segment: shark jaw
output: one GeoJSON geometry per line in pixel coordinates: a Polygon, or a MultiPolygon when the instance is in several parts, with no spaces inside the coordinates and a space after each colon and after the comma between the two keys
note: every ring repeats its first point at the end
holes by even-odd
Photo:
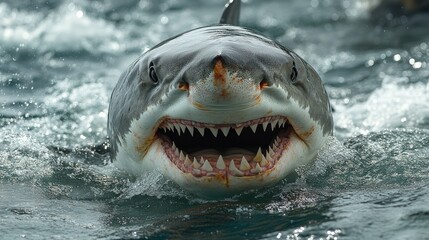
{"type": "Polygon", "coordinates": [[[307,145],[296,135],[293,128],[288,122],[287,118],[283,116],[269,116],[234,124],[207,124],[192,121],[175,119],[165,119],[156,132],[157,138],[156,142],[158,154],[162,152],[159,163],[159,169],[164,169],[163,175],[168,176],[182,187],[198,195],[209,198],[227,197],[244,191],[271,186],[280,181],[300,164],[295,160],[304,161],[312,157],[307,145]]]}
{"type": "Polygon", "coordinates": [[[280,158],[282,152],[287,148],[289,141],[289,135],[292,130],[285,117],[267,117],[245,122],[244,123],[216,125],[184,120],[169,119],[162,123],[160,128],[157,132],[158,137],[161,139],[164,150],[170,161],[185,174],[190,174],[197,178],[200,177],[211,177],[228,179],[229,176],[242,177],[251,177],[271,170],[280,158]]]}
{"type": "Polygon", "coordinates": [[[248,108],[212,111],[205,111],[197,109],[189,103],[185,93],[178,91],[172,91],[168,96],[164,96],[162,103],[150,107],[131,123],[129,132],[120,141],[118,153],[115,163],[118,167],[136,175],[141,175],[148,171],[157,171],[183,188],[197,195],[207,198],[220,198],[229,196],[249,190],[263,188],[276,184],[297,168],[310,163],[327,138],[323,132],[319,123],[311,118],[308,108],[303,107],[292,98],[288,98],[281,86],[272,86],[265,91],[268,97],[264,97],[256,104],[250,104],[248,108]]]}

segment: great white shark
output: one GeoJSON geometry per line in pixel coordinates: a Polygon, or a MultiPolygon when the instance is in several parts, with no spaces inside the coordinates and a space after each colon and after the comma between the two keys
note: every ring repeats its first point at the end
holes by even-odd
{"type": "Polygon", "coordinates": [[[240,6],[240,1],[232,0],[227,3],[219,24],[190,30],[160,43],[138,57],[121,76],[111,95],[108,118],[108,129],[111,147],[111,157],[119,168],[136,175],[146,174],[150,171],[157,171],[183,188],[198,195],[210,197],[230,195],[251,189],[267,187],[279,182],[298,167],[310,164],[333,131],[333,123],[329,99],[319,76],[311,66],[294,52],[257,32],[238,26],[240,6]]]}

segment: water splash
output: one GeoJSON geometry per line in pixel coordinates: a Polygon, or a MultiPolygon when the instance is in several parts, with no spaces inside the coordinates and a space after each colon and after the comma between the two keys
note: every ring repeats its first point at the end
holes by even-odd
{"type": "Polygon", "coordinates": [[[54,172],[50,163],[54,158],[54,156],[38,138],[32,135],[14,128],[10,128],[7,130],[2,128],[2,136],[0,140],[0,182],[10,182],[14,183],[19,182],[35,183],[44,177],[48,177],[54,172]]]}
{"type": "Polygon", "coordinates": [[[40,54],[51,52],[61,53],[80,52],[87,52],[93,54],[119,52],[124,49],[124,34],[112,24],[102,19],[99,19],[86,15],[82,9],[78,8],[71,9],[66,5],[61,6],[57,11],[51,12],[45,16],[42,12],[29,12],[22,10],[11,9],[5,4],[0,4],[0,14],[4,20],[0,30],[1,42],[3,46],[15,49],[16,43],[24,44],[28,48],[37,50],[40,54]]]}
{"type": "Polygon", "coordinates": [[[344,145],[329,149],[320,156],[321,163],[317,163],[307,172],[302,177],[309,186],[336,191],[339,190],[392,188],[404,186],[410,186],[423,184],[429,180],[429,163],[427,160],[429,156],[429,135],[427,130],[413,129],[398,129],[371,133],[367,135],[360,135],[356,137],[349,138],[344,145]]]}
{"type": "Polygon", "coordinates": [[[392,82],[388,79],[391,78],[387,76],[381,87],[373,92],[366,101],[349,106],[338,106],[338,110],[335,114],[336,126],[342,133],[341,137],[348,136],[352,136],[358,134],[366,134],[384,129],[392,129],[402,127],[413,127],[424,128],[429,126],[428,115],[429,117],[429,83],[416,83],[405,86],[392,82]]]}

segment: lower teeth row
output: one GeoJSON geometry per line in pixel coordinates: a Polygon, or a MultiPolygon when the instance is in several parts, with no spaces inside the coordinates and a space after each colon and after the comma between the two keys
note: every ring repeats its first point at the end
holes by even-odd
{"type": "Polygon", "coordinates": [[[274,166],[276,153],[280,146],[280,139],[281,138],[277,137],[272,145],[268,149],[265,155],[262,152],[260,146],[256,154],[249,163],[244,154],[241,159],[232,159],[225,161],[223,156],[220,154],[217,159],[215,163],[210,163],[209,159],[204,159],[203,156],[198,157],[194,156],[190,156],[177,148],[173,141],[172,148],[173,152],[176,157],[178,167],[187,172],[189,170],[195,175],[199,175],[203,173],[209,174],[218,172],[227,171],[231,174],[235,176],[242,176],[246,175],[257,174],[266,170],[274,166]],[[240,161],[238,168],[235,160],[240,161]]]}

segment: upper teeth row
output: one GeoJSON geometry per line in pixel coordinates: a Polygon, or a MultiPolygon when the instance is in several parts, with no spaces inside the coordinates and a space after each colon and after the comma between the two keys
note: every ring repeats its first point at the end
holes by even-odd
{"type": "Polygon", "coordinates": [[[244,126],[243,125],[239,126],[236,125],[220,127],[198,127],[190,125],[179,123],[174,123],[170,122],[163,124],[162,128],[165,132],[168,130],[173,131],[177,131],[178,134],[184,133],[187,129],[192,136],[194,135],[195,129],[203,136],[205,132],[205,128],[208,128],[215,137],[218,135],[219,130],[224,134],[222,135],[227,136],[232,127],[239,137],[244,127],[250,127],[255,134],[258,125],[262,125],[263,131],[267,130],[269,123],[272,131],[278,124],[278,127],[283,127],[287,123],[286,119],[281,118],[279,119],[275,119],[270,121],[266,121],[262,123],[257,123],[252,125],[244,126]]]}

